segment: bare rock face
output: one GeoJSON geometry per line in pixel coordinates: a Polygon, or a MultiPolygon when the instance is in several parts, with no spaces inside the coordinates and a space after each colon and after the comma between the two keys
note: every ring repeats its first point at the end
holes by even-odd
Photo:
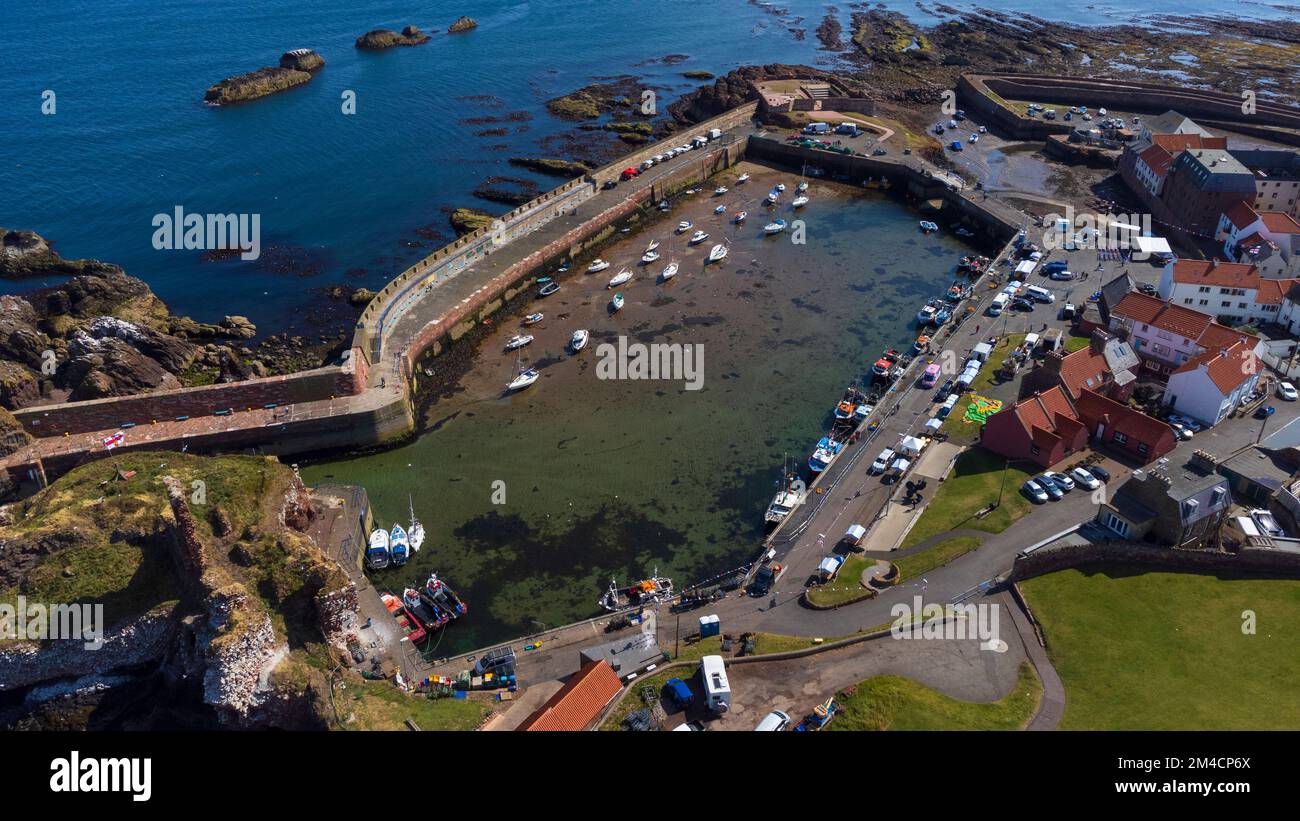
{"type": "Polygon", "coordinates": [[[313,73],[324,67],[324,59],[311,49],[296,49],[282,54],[278,67],[264,67],[255,71],[227,78],[209,87],[204,100],[215,105],[223,105],[255,99],[307,83],[312,79],[313,73]]]}
{"type": "Polygon", "coordinates": [[[127,343],[115,338],[93,338],[83,333],[74,338],[69,346],[69,361],[56,378],[56,383],[70,390],[70,399],[76,401],[116,396],[122,396],[181,387],[179,380],[158,363],[127,343]]]}
{"type": "Polygon", "coordinates": [[[324,67],[324,60],[318,53],[310,49],[301,48],[288,51],[282,55],[279,62],[280,68],[309,72],[317,71],[324,67]]]}
{"type": "Polygon", "coordinates": [[[425,34],[416,26],[408,25],[399,33],[384,29],[377,29],[358,37],[355,44],[356,48],[367,50],[380,50],[398,46],[413,46],[425,43],[430,40],[429,35],[425,34]]]}
{"type": "MultiPolygon", "coordinates": [[[[16,363],[0,360],[0,413],[9,413],[5,408],[17,409],[34,403],[40,399],[40,387],[32,371],[16,363]]],[[[0,455],[5,453],[4,447],[0,444],[0,455]]]]}
{"type": "Polygon", "coordinates": [[[477,27],[477,22],[468,16],[462,16],[455,21],[448,29],[448,33],[457,33],[471,30],[477,27]]]}

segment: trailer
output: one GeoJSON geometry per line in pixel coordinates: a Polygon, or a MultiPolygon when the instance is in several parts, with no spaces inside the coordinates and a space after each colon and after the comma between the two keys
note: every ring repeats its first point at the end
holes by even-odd
{"type": "Polygon", "coordinates": [[[710,655],[702,657],[700,670],[705,694],[705,706],[711,712],[721,714],[730,709],[731,691],[726,673],[724,659],[718,655],[710,655]]]}

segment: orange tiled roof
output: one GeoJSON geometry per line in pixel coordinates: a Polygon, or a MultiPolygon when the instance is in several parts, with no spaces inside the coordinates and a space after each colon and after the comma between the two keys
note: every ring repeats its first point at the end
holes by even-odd
{"type": "Polygon", "coordinates": [[[1240,230],[1248,226],[1254,222],[1259,218],[1259,214],[1249,205],[1244,202],[1236,202],[1228,210],[1224,212],[1230,223],[1236,228],[1240,230]]]}
{"type": "Polygon", "coordinates": [[[1247,341],[1239,341],[1222,350],[1209,350],[1202,354],[1189,360],[1176,370],[1175,374],[1195,371],[1204,366],[1210,378],[1220,392],[1226,395],[1238,387],[1259,371],[1259,365],[1251,344],[1247,341]]]}
{"type": "Polygon", "coordinates": [[[1022,400],[1001,413],[1011,413],[1020,423],[1025,432],[1036,445],[1049,448],[1064,435],[1070,436],[1081,427],[1068,399],[1058,385],[1048,390],[1022,400]]]}
{"type": "Polygon", "coordinates": [[[1139,154],[1140,159],[1159,176],[1163,177],[1169,170],[1173,163],[1174,157],[1160,145],[1153,145],[1139,154]]]}
{"type": "Polygon", "coordinates": [[[1256,304],[1280,305],[1285,297],[1295,285],[1300,284],[1300,279],[1283,279],[1285,280],[1263,278],[1260,282],[1260,287],[1256,297],[1256,304]]]}
{"type": "Polygon", "coordinates": [[[1082,388],[1099,389],[1111,380],[1111,371],[1104,355],[1095,351],[1089,346],[1069,354],[1061,360],[1060,371],[1060,381],[1072,397],[1078,397],[1082,388]]]}
{"type": "Polygon", "coordinates": [[[1258,215],[1269,232],[1277,234],[1300,234],[1300,224],[1286,212],[1263,212],[1258,215]]]}
{"type": "Polygon", "coordinates": [[[1160,147],[1172,155],[1191,148],[1227,149],[1227,137],[1209,137],[1197,134],[1181,134],[1152,134],[1151,139],[1152,143],[1160,147]]]}
{"type": "Polygon", "coordinates": [[[607,661],[602,659],[589,663],[570,678],[568,682],[520,725],[518,730],[537,731],[568,731],[575,732],[585,730],[605,708],[622,688],[620,679],[607,661]]]}
{"type": "Polygon", "coordinates": [[[1180,259],[1173,263],[1173,279],[1176,283],[1248,289],[1255,289],[1259,288],[1260,276],[1258,270],[1253,264],[1222,262],[1215,260],[1180,259]]]}
{"type": "Polygon", "coordinates": [[[1156,297],[1136,292],[1130,292],[1111,311],[1112,315],[1136,323],[1149,325],[1195,341],[1204,348],[1217,351],[1241,339],[1241,334],[1215,322],[1209,315],[1182,306],[1172,305],[1156,297]]]}
{"type": "Polygon", "coordinates": [[[1085,389],[1076,401],[1079,415],[1093,425],[1099,422],[1104,423],[1108,431],[1117,431],[1137,441],[1153,446],[1160,440],[1165,438],[1172,439],[1174,435],[1168,425],[1129,406],[1112,400],[1094,391],[1085,389]]]}

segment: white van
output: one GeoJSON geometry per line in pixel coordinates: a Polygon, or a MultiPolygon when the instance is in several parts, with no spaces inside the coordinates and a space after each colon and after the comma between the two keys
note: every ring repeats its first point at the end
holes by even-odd
{"type": "Polygon", "coordinates": [[[1010,296],[1005,293],[999,293],[992,301],[986,312],[990,317],[996,317],[1000,315],[1010,302],[1010,296]]]}
{"type": "Polygon", "coordinates": [[[1034,285],[1030,285],[1025,288],[1025,295],[1038,302],[1047,303],[1053,303],[1055,300],[1055,295],[1049,290],[1040,286],[1034,285]]]}
{"type": "Polygon", "coordinates": [[[773,710],[765,716],[755,729],[755,731],[780,731],[785,729],[790,722],[789,716],[785,713],[779,710],[773,710]]]}

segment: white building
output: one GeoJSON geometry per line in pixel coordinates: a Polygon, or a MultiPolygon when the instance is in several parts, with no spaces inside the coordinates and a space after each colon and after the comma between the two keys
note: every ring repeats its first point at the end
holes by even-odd
{"type": "Polygon", "coordinates": [[[1286,295],[1296,280],[1266,279],[1261,270],[1253,264],[1186,259],[1179,259],[1166,264],[1157,291],[1160,296],[1171,303],[1217,317],[1222,322],[1230,325],[1259,324],[1277,321],[1286,295]]]}
{"type": "Polygon", "coordinates": [[[1221,215],[1216,236],[1222,238],[1225,257],[1230,261],[1258,266],[1261,277],[1282,279],[1300,277],[1300,222],[1285,212],[1257,211],[1243,203],[1235,206],[1221,215]]]}
{"type": "Polygon", "coordinates": [[[1260,363],[1254,352],[1253,340],[1238,342],[1221,351],[1208,351],[1187,361],[1169,376],[1162,402],[1179,413],[1209,425],[1217,424],[1240,406],[1256,387],[1259,379],[1260,363]]]}
{"type": "Polygon", "coordinates": [[[1207,313],[1182,305],[1168,303],[1157,297],[1131,291],[1110,310],[1109,329],[1115,335],[1127,333],[1129,342],[1142,361],[1144,371],[1160,375],[1170,374],[1190,360],[1207,352],[1218,352],[1242,340],[1252,340],[1250,336],[1217,323],[1207,313]]]}

